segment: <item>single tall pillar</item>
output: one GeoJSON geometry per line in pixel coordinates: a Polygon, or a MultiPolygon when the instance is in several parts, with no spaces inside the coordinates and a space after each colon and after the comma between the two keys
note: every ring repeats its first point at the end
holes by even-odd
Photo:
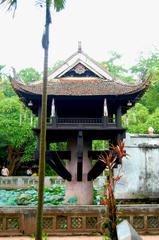
{"type": "Polygon", "coordinates": [[[93,181],[87,181],[87,175],[91,168],[91,162],[89,158],[88,157],[88,152],[91,148],[91,143],[88,142],[84,140],[83,149],[83,155],[82,174],[82,181],[77,181],[77,165],[78,161],[77,146],[77,138],[73,138],[69,140],[69,149],[71,152],[71,161],[67,163],[67,169],[72,175],[72,181],[70,182],[66,181],[65,183],[66,189],[65,199],[66,203],[71,199],[77,199],[77,202],[74,204],[83,205],[88,205],[92,204],[93,200],[93,181]]]}

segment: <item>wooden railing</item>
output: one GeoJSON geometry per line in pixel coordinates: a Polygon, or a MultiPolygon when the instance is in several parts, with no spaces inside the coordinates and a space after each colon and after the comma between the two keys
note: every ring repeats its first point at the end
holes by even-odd
{"type": "MultiPolygon", "coordinates": [[[[70,206],[65,206],[45,207],[43,217],[43,230],[50,235],[81,235],[85,235],[100,234],[102,231],[102,220],[104,215],[106,218],[106,208],[103,206],[75,206],[70,206]]],[[[30,235],[35,233],[36,213],[36,207],[6,207],[4,208],[0,208],[0,236],[30,235]]],[[[137,231],[140,234],[159,234],[159,205],[144,205],[123,205],[118,206],[121,219],[127,219],[130,223],[137,231]]]]}
{"type": "Polygon", "coordinates": [[[80,127],[90,127],[88,128],[95,127],[100,127],[98,128],[105,127],[115,127],[116,125],[116,121],[114,119],[110,118],[103,117],[99,118],[73,118],[67,117],[69,118],[59,117],[52,117],[54,118],[49,118],[47,122],[47,126],[50,127],[80,127]]]}

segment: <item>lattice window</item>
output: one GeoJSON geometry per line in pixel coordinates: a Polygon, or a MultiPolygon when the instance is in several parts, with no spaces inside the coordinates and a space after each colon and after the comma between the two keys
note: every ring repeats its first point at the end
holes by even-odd
{"type": "Polygon", "coordinates": [[[19,229],[19,219],[14,217],[15,218],[7,218],[6,221],[6,228],[9,229],[19,229]]]}
{"type": "Polygon", "coordinates": [[[135,216],[137,217],[133,217],[133,226],[137,229],[143,229],[144,227],[144,217],[140,216],[135,216]]]}
{"type": "Polygon", "coordinates": [[[0,218],[0,232],[3,228],[3,218],[0,218]]]}
{"type": "Polygon", "coordinates": [[[159,216],[148,216],[147,218],[147,222],[148,228],[159,228],[159,216]]]}
{"type": "Polygon", "coordinates": [[[96,229],[97,225],[96,227],[97,223],[97,217],[86,217],[86,228],[89,229],[96,229]]]}
{"type": "Polygon", "coordinates": [[[53,227],[53,218],[49,217],[45,217],[44,219],[43,217],[43,228],[46,229],[52,229],[53,227]]]}
{"type": "Polygon", "coordinates": [[[82,217],[71,217],[71,228],[76,229],[81,229],[82,227],[82,217]]]}
{"type": "Polygon", "coordinates": [[[59,229],[67,229],[68,226],[67,221],[67,217],[65,216],[57,216],[56,223],[56,228],[59,229]]]}

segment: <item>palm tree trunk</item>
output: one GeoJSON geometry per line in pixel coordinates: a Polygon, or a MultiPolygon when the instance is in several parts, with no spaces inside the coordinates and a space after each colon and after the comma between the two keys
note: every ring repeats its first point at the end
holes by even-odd
{"type": "Polygon", "coordinates": [[[47,90],[48,70],[48,57],[49,37],[49,26],[50,22],[48,20],[48,14],[50,10],[48,5],[46,2],[46,11],[45,32],[43,36],[43,41],[46,43],[43,43],[44,53],[44,63],[43,80],[43,84],[42,103],[41,119],[40,132],[40,150],[39,169],[39,178],[38,197],[38,202],[36,224],[36,235],[35,239],[38,240],[42,240],[42,233],[43,225],[42,227],[43,213],[43,202],[44,184],[45,170],[46,150],[46,128],[47,108],[47,90]]]}

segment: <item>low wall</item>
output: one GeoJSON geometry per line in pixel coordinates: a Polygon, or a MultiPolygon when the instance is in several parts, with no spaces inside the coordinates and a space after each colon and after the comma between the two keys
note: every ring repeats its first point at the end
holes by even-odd
{"type": "MultiPolygon", "coordinates": [[[[38,184],[38,177],[34,176],[26,177],[28,176],[10,176],[8,177],[0,177],[0,189],[8,189],[21,188],[25,188],[34,185],[34,186],[38,184]]],[[[51,186],[53,184],[64,184],[64,180],[60,177],[45,177],[45,186],[51,186]]]]}
{"type": "MultiPolygon", "coordinates": [[[[95,234],[93,235],[101,234],[102,230],[102,222],[103,216],[106,216],[106,208],[103,206],[57,206],[51,207],[44,208],[43,219],[43,230],[50,235],[90,235],[95,234]]],[[[6,236],[13,235],[11,236],[22,235],[30,235],[35,233],[36,211],[36,207],[12,207],[6,208],[0,208],[0,236],[6,236]]],[[[127,219],[130,223],[137,231],[140,234],[159,234],[159,205],[123,205],[118,207],[119,213],[119,217],[123,219],[127,219]]]]}

